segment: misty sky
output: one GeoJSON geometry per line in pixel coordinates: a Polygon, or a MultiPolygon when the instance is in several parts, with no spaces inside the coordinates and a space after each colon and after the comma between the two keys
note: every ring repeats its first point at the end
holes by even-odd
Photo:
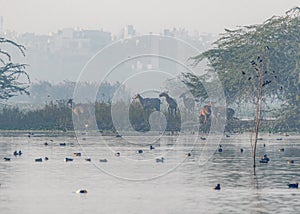
{"type": "Polygon", "coordinates": [[[233,28],[239,25],[246,25],[260,23],[274,15],[283,15],[284,12],[295,6],[299,5],[299,0],[104,0],[4,0],[0,0],[0,14],[4,19],[4,29],[13,30],[20,32],[30,32],[43,33],[54,32],[63,27],[79,27],[89,29],[99,29],[99,28],[116,33],[125,25],[132,24],[136,27],[137,31],[142,33],[159,32],[165,28],[182,27],[191,31],[196,30],[200,32],[204,32],[221,33],[224,28],[233,28]]]}

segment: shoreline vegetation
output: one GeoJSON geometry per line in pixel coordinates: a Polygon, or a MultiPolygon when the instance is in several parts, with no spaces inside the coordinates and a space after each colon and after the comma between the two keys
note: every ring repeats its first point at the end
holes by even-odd
{"type": "MultiPolygon", "coordinates": [[[[118,128],[118,130],[130,131],[131,126],[138,132],[160,131],[173,132],[194,132],[207,133],[210,128],[210,121],[205,124],[200,124],[198,116],[199,112],[186,112],[182,110],[176,115],[171,117],[163,110],[161,111],[165,116],[167,124],[163,128],[161,121],[155,119],[155,125],[158,129],[151,129],[149,120],[151,112],[145,112],[139,104],[134,102],[130,103],[121,102],[114,104],[101,102],[97,102],[93,104],[70,104],[66,99],[54,102],[50,102],[43,107],[38,109],[28,110],[22,110],[14,106],[7,106],[0,109],[0,131],[13,131],[17,130],[24,131],[36,130],[43,131],[55,131],[64,133],[68,131],[74,131],[73,122],[77,123],[75,127],[83,127],[79,129],[85,132],[87,124],[90,124],[91,117],[89,115],[91,109],[94,109],[97,127],[93,129],[99,131],[106,135],[113,135],[116,133],[113,121],[111,108],[113,107],[115,116],[119,118],[122,124],[118,128]],[[127,115],[121,114],[127,109],[129,109],[129,116],[130,124],[125,123],[127,115]],[[184,126],[183,121],[192,121],[189,126],[184,126]],[[74,114],[77,119],[74,120],[74,114]]],[[[255,120],[241,120],[233,116],[227,118],[225,129],[224,131],[230,133],[243,133],[251,130],[255,120]]],[[[261,123],[260,132],[272,133],[285,132],[299,132],[299,130],[294,130],[284,129],[277,126],[278,121],[262,119],[261,123]]],[[[93,130],[92,127],[87,130],[93,130]]]]}

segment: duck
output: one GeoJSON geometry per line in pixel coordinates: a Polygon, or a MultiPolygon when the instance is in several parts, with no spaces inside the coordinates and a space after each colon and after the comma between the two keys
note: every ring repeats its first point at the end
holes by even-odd
{"type": "Polygon", "coordinates": [[[118,134],[114,137],[119,138],[123,137],[121,136],[123,135],[118,134]]]}
{"type": "Polygon", "coordinates": [[[288,160],[287,163],[290,164],[294,164],[294,160],[288,160]]]}
{"type": "Polygon", "coordinates": [[[91,162],[91,158],[85,158],[85,161],[90,162],[91,162]]]}
{"type": "Polygon", "coordinates": [[[220,184],[217,184],[214,188],[214,190],[221,190],[221,188],[220,184]]]}
{"type": "Polygon", "coordinates": [[[47,146],[48,146],[48,142],[45,142],[44,145],[47,146]]]}
{"type": "Polygon", "coordinates": [[[79,157],[81,156],[81,153],[80,152],[76,152],[75,154],[74,152],[74,156],[79,157]]]}
{"type": "Polygon", "coordinates": [[[10,161],[12,159],[8,157],[4,157],[5,162],[6,161],[10,161]]]}
{"type": "Polygon", "coordinates": [[[13,154],[14,156],[18,156],[18,152],[15,150],[13,154]]]}
{"type": "Polygon", "coordinates": [[[89,192],[85,189],[80,189],[75,192],[78,194],[87,194],[89,192]]]}
{"type": "Polygon", "coordinates": [[[73,159],[71,158],[67,158],[67,157],[63,160],[66,162],[73,161],[73,159]]]}
{"type": "Polygon", "coordinates": [[[263,147],[266,147],[266,144],[264,142],[263,147]]]}
{"type": "Polygon", "coordinates": [[[298,188],[298,182],[294,183],[289,183],[288,186],[290,188],[298,188]]]}
{"type": "Polygon", "coordinates": [[[277,150],[280,152],[284,152],[285,151],[284,148],[281,148],[277,150]]]}
{"type": "Polygon", "coordinates": [[[18,155],[21,156],[23,154],[21,150],[19,150],[18,155]]]}
{"type": "Polygon", "coordinates": [[[61,143],[58,145],[62,146],[66,146],[66,143],[61,143]]]}
{"type": "Polygon", "coordinates": [[[244,151],[243,147],[242,149],[241,147],[240,152],[243,153],[244,151]]]}
{"type": "Polygon", "coordinates": [[[47,157],[45,157],[44,160],[47,161],[50,159],[47,157]]]}
{"type": "Polygon", "coordinates": [[[206,140],[206,138],[204,137],[200,137],[201,140],[206,140]]]}
{"type": "Polygon", "coordinates": [[[191,156],[191,153],[187,153],[186,156],[189,157],[191,156]]]}
{"type": "Polygon", "coordinates": [[[262,163],[268,163],[270,159],[269,158],[268,156],[267,158],[267,154],[264,154],[264,155],[259,162],[262,163]]]}
{"type": "Polygon", "coordinates": [[[117,157],[120,157],[120,152],[116,152],[114,155],[117,157]]]}
{"type": "Polygon", "coordinates": [[[231,136],[227,134],[226,133],[226,137],[229,138],[231,136]]]}
{"type": "Polygon", "coordinates": [[[164,161],[164,157],[160,157],[162,158],[156,158],[156,162],[159,163],[163,163],[164,161]]]}
{"type": "Polygon", "coordinates": [[[219,151],[221,153],[223,151],[222,146],[223,145],[219,145],[218,153],[219,151]]]}
{"type": "Polygon", "coordinates": [[[42,158],[37,158],[36,157],[35,162],[42,162],[43,161],[42,158]]]}
{"type": "Polygon", "coordinates": [[[137,153],[142,154],[143,152],[142,148],[141,150],[140,148],[137,152],[137,153]]]}
{"type": "Polygon", "coordinates": [[[105,163],[109,161],[106,159],[100,159],[99,161],[103,163],[105,163]]]}
{"type": "Polygon", "coordinates": [[[150,150],[156,149],[155,148],[155,147],[151,145],[150,146],[150,150]]]}

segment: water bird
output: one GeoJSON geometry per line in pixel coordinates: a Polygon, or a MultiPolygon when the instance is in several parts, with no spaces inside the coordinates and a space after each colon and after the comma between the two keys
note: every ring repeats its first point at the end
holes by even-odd
{"type": "Polygon", "coordinates": [[[266,147],[266,144],[264,142],[263,147],[266,147]]]}
{"type": "Polygon", "coordinates": [[[156,158],[156,163],[163,163],[164,161],[164,157],[160,157],[162,158],[156,158]]]}
{"type": "Polygon", "coordinates": [[[285,151],[284,148],[281,148],[277,150],[280,152],[284,152],[285,151]]]}
{"type": "Polygon", "coordinates": [[[78,194],[87,194],[89,192],[85,189],[80,189],[75,192],[78,194]]]}
{"type": "Polygon", "coordinates": [[[63,160],[66,162],[73,161],[73,159],[71,158],[67,158],[67,157],[63,160]]]}
{"type": "Polygon", "coordinates": [[[226,133],[226,137],[229,138],[231,136],[227,134],[226,133]]]}
{"type": "Polygon", "coordinates": [[[14,151],[13,155],[16,156],[18,156],[18,152],[16,151],[14,151]]]}
{"type": "Polygon", "coordinates": [[[90,162],[91,162],[91,158],[86,158],[85,161],[90,162]]]}
{"type": "Polygon", "coordinates": [[[45,157],[44,160],[47,161],[50,159],[47,157],[45,157]]]}
{"type": "Polygon", "coordinates": [[[191,153],[187,153],[186,156],[189,157],[191,156],[191,153]]]}
{"type": "Polygon", "coordinates": [[[206,140],[206,138],[204,137],[200,137],[201,140],[206,140]]]}
{"type": "Polygon", "coordinates": [[[61,143],[58,145],[62,146],[66,146],[66,143],[61,143]]]}
{"type": "Polygon", "coordinates": [[[155,148],[155,147],[151,145],[150,146],[150,150],[156,149],[155,148]]]}
{"type": "Polygon", "coordinates": [[[290,164],[294,164],[294,160],[288,160],[287,163],[290,164]]]}
{"type": "Polygon", "coordinates": [[[221,190],[221,188],[220,184],[217,184],[214,188],[214,190],[221,190]]]}
{"type": "Polygon", "coordinates": [[[289,183],[288,186],[290,188],[298,188],[298,182],[294,183],[289,183]]]}
{"type": "Polygon", "coordinates": [[[223,145],[219,145],[218,152],[222,153],[221,152],[223,151],[222,146],[223,145]]]}
{"type": "Polygon", "coordinates": [[[109,161],[106,159],[100,159],[99,161],[103,163],[105,163],[109,161]]]}
{"type": "Polygon", "coordinates": [[[140,148],[138,151],[139,154],[142,154],[143,152],[142,148],[141,150],[140,148]]]}
{"type": "Polygon", "coordinates": [[[243,147],[242,149],[241,147],[240,152],[243,153],[244,151],[243,147]]]}
{"type": "Polygon", "coordinates": [[[123,135],[118,134],[114,137],[119,138],[123,137],[121,136],[123,135]]]}
{"type": "Polygon", "coordinates": [[[267,157],[267,154],[264,154],[264,155],[259,162],[262,163],[268,163],[270,159],[267,157]]]}
{"type": "Polygon", "coordinates": [[[19,150],[18,155],[21,156],[23,154],[21,150],[19,150]]]}
{"type": "Polygon", "coordinates": [[[246,74],[243,70],[242,73],[244,76],[246,74]]]}
{"type": "Polygon", "coordinates": [[[47,146],[48,146],[48,142],[45,142],[44,145],[47,146]]]}
{"type": "Polygon", "coordinates": [[[75,155],[73,156],[80,157],[81,155],[81,153],[79,152],[73,153],[75,155]]]}
{"type": "Polygon", "coordinates": [[[42,162],[42,158],[37,158],[36,157],[35,162],[42,162]]]}
{"type": "Polygon", "coordinates": [[[275,140],[284,140],[282,138],[278,138],[275,140]]]}
{"type": "Polygon", "coordinates": [[[8,157],[4,157],[5,162],[6,161],[10,161],[12,159],[8,157]]]}
{"type": "Polygon", "coordinates": [[[120,152],[116,152],[114,155],[117,157],[121,156],[120,155],[120,152]]]}

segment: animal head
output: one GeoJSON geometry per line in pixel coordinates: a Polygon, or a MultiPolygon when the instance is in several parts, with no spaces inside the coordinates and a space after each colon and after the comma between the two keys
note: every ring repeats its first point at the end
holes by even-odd
{"type": "Polygon", "coordinates": [[[163,92],[159,94],[159,97],[168,97],[169,95],[165,92],[163,92]]]}
{"type": "Polygon", "coordinates": [[[136,99],[140,98],[140,94],[137,94],[133,96],[132,99],[136,99]]]}

